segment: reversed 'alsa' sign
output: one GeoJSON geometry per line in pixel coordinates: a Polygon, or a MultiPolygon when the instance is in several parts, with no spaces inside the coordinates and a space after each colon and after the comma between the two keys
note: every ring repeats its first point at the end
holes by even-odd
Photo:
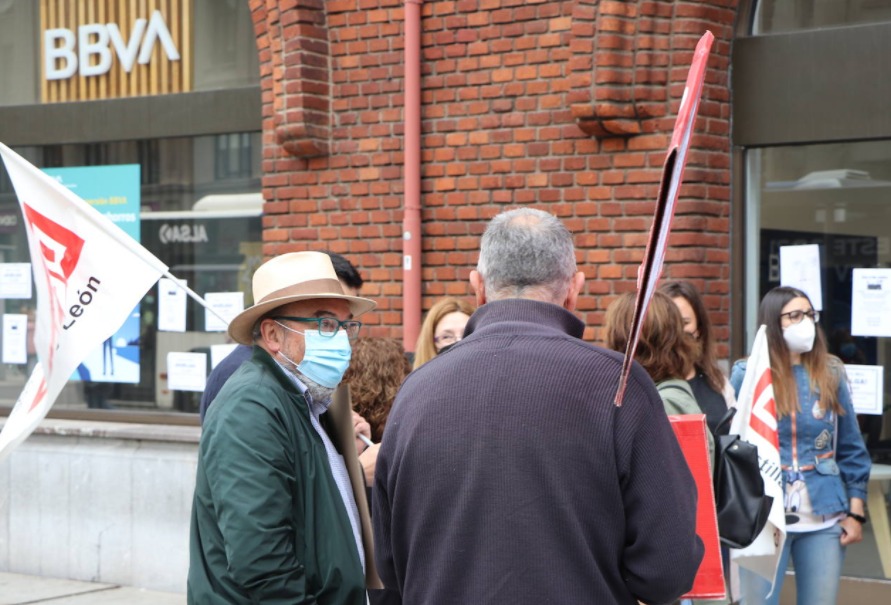
{"type": "Polygon", "coordinates": [[[191,68],[186,54],[190,46],[190,3],[173,0],[167,14],[157,9],[148,14],[140,14],[122,0],[100,0],[88,10],[75,10],[73,3],[62,0],[41,0],[42,20],[46,27],[42,33],[43,69],[42,93],[44,101],[68,101],[181,92],[190,90],[191,68]]]}

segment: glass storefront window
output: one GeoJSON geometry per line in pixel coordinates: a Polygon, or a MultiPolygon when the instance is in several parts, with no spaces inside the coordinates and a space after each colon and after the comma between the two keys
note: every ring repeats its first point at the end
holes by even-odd
{"type": "Polygon", "coordinates": [[[259,57],[248,3],[243,0],[195,0],[193,5],[196,27],[194,33],[194,59],[195,65],[192,89],[197,91],[255,85],[259,85],[259,57]]]}
{"type": "MultiPolygon", "coordinates": [[[[759,300],[768,290],[780,284],[780,246],[816,244],[819,248],[822,301],[820,324],[827,337],[831,352],[847,364],[880,366],[882,375],[881,414],[858,414],[861,431],[875,465],[891,465],[891,337],[864,333],[861,327],[866,310],[859,295],[854,295],[854,269],[880,269],[891,272],[891,152],[891,140],[760,148],[747,151],[748,201],[746,304],[747,344],[753,340],[759,300]]],[[[844,576],[885,578],[874,535],[875,524],[867,524],[864,542],[848,547],[844,576]]],[[[876,507],[886,505],[880,490],[873,503],[876,507]]],[[[869,489],[881,490],[879,482],[872,482],[869,489]]],[[[878,507],[871,515],[880,515],[878,507]]]]}
{"type": "Polygon", "coordinates": [[[891,0],[759,0],[752,34],[764,34],[881,22],[891,20],[891,0]]]}
{"type": "MultiPolygon", "coordinates": [[[[16,150],[39,168],[139,164],[141,201],[140,232],[142,245],[169,266],[171,275],[187,281],[188,286],[202,296],[210,292],[245,292],[245,305],[250,305],[250,277],[262,258],[261,245],[260,132],[149,140],[20,148],[16,150]]],[[[201,393],[171,390],[166,386],[166,361],[168,352],[205,352],[210,368],[210,346],[229,342],[224,331],[206,331],[204,308],[188,298],[185,332],[158,331],[158,285],[148,292],[139,306],[138,349],[138,382],[119,383],[100,376],[105,372],[93,372],[86,381],[83,375],[72,380],[57,400],[54,409],[73,410],[107,406],[119,410],[196,412],[201,393]]],[[[20,208],[4,167],[0,169],[0,263],[30,263],[20,208]]],[[[20,393],[34,358],[23,364],[0,364],[0,408],[11,407],[20,393]]],[[[0,299],[0,314],[28,314],[37,304],[33,299],[0,299]]]]}

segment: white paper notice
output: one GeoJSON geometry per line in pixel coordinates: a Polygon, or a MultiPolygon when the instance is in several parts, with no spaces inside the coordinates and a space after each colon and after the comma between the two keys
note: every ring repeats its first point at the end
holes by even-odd
{"type": "Polygon", "coordinates": [[[794,287],[806,293],[810,299],[814,309],[822,312],[822,286],[820,268],[819,245],[815,244],[807,245],[780,246],[779,250],[780,264],[780,282],[782,286],[794,287]]]}
{"type": "Polygon", "coordinates": [[[204,391],[207,372],[206,370],[207,358],[206,353],[176,352],[170,352],[167,356],[167,375],[168,389],[172,390],[195,391],[204,391]]]}
{"type": "Polygon", "coordinates": [[[28,316],[25,314],[4,314],[2,317],[3,321],[2,330],[3,341],[2,352],[2,363],[15,364],[27,364],[27,320],[28,316]]]}
{"type": "Polygon", "coordinates": [[[211,364],[212,368],[216,368],[217,365],[238,347],[238,344],[218,344],[210,346],[211,364]]]}
{"type": "MultiPolygon", "coordinates": [[[[160,278],[158,285],[158,331],[186,332],[186,310],[187,296],[186,291],[169,278],[160,278]]],[[[180,280],[183,286],[187,285],[187,280],[180,280]]]]}
{"type": "Polygon", "coordinates": [[[205,331],[226,331],[230,321],[244,309],[244,294],[241,292],[207,292],[204,297],[209,306],[216,312],[217,316],[207,308],[205,310],[205,331]],[[227,321],[225,322],[221,321],[217,314],[227,321]]]}
{"type": "Polygon", "coordinates": [[[845,368],[850,384],[854,410],[858,414],[864,414],[883,415],[883,384],[884,374],[882,366],[859,365],[846,364],[845,368]]]}
{"type": "Polygon", "coordinates": [[[0,265],[0,298],[11,299],[30,299],[32,296],[32,276],[30,263],[4,263],[0,265]]]}
{"type": "Polygon", "coordinates": [[[854,268],[852,272],[853,280],[852,289],[851,334],[857,336],[891,336],[891,269],[862,269],[854,268]]]}

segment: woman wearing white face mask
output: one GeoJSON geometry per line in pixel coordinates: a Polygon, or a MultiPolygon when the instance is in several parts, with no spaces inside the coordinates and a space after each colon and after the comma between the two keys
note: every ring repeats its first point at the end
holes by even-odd
{"type": "MultiPolygon", "coordinates": [[[[835,605],[846,545],[862,540],[862,524],[866,522],[864,504],[871,463],[861,436],[842,362],[828,353],[824,335],[818,325],[820,315],[803,291],[789,287],[777,287],[768,292],[760,304],[758,323],[766,326],[778,427],[780,456],[783,473],[787,534],[772,595],[767,599],[771,584],[745,569],[740,572],[743,604],[778,603],[782,583],[790,557],[794,567],[798,605],[835,605]]],[[[738,394],[745,372],[746,361],[739,361],[733,367],[731,382],[738,394]]]]}

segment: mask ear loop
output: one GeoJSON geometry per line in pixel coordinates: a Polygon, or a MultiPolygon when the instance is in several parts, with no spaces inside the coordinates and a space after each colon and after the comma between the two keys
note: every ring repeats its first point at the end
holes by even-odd
{"type": "Polygon", "coordinates": [[[274,322],[285,329],[285,330],[305,336],[305,331],[298,331],[283,324],[277,320],[273,320],[274,322]]]}
{"type": "MultiPolygon", "coordinates": [[[[303,332],[295,330],[283,324],[277,320],[272,320],[277,324],[282,327],[286,330],[291,332],[305,336],[305,331],[303,332]]],[[[276,353],[283,358],[288,362],[293,365],[296,370],[299,366],[299,364],[295,362],[285,355],[281,350],[276,353]]]]}

